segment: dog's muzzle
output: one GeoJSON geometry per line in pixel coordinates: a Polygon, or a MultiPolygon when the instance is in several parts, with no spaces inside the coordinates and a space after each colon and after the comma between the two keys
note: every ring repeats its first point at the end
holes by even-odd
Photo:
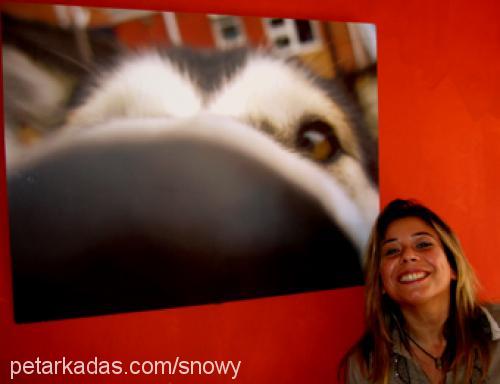
{"type": "Polygon", "coordinates": [[[284,149],[272,140],[242,124],[222,119],[197,119],[188,120],[142,119],[109,123],[64,134],[9,171],[8,186],[16,320],[21,322],[198,304],[349,286],[362,283],[359,250],[364,239],[356,239],[356,229],[361,217],[335,180],[313,164],[284,149]]]}

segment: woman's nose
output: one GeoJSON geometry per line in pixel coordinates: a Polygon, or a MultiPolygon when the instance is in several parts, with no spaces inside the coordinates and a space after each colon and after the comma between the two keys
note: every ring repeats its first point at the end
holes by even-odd
{"type": "Polygon", "coordinates": [[[414,250],[410,247],[407,247],[403,249],[401,256],[401,261],[404,262],[416,261],[418,258],[418,256],[414,250]]]}

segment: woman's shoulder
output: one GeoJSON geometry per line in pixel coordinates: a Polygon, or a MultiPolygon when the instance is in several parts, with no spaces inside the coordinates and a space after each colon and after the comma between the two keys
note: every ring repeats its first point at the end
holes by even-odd
{"type": "Polygon", "coordinates": [[[491,333],[490,354],[491,352],[488,374],[489,379],[488,383],[499,383],[500,381],[500,309],[500,304],[490,304],[492,303],[481,306],[481,307],[488,321],[489,327],[491,333]]]}
{"type": "Polygon", "coordinates": [[[351,384],[363,384],[371,382],[367,379],[369,375],[369,367],[372,363],[373,344],[373,340],[369,332],[365,332],[362,336],[349,350],[344,356],[342,364],[343,372],[343,377],[345,378],[345,382],[351,384]]]}
{"type": "Polygon", "coordinates": [[[481,306],[482,311],[483,311],[488,322],[492,337],[493,340],[500,340],[500,303],[489,303],[481,306]]]}
{"type": "Polygon", "coordinates": [[[481,308],[485,311],[489,312],[495,319],[499,319],[498,321],[500,322],[500,303],[486,303],[481,305],[481,308]]]}
{"type": "Polygon", "coordinates": [[[366,371],[365,365],[363,358],[361,348],[357,347],[358,348],[353,348],[350,352],[346,357],[346,372],[345,372],[347,380],[345,381],[349,384],[361,384],[368,383],[366,371]]]}

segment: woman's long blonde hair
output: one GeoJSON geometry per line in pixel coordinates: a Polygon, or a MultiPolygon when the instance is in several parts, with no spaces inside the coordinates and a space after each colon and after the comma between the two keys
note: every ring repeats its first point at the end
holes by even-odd
{"type": "MultiPolygon", "coordinates": [[[[434,212],[413,200],[404,200],[398,199],[390,202],[380,214],[372,230],[365,258],[365,277],[366,281],[365,300],[365,310],[366,332],[359,342],[349,351],[341,365],[342,370],[346,372],[348,360],[355,358],[364,376],[373,383],[388,383],[391,365],[392,341],[392,330],[404,323],[399,307],[383,290],[380,274],[381,256],[381,245],[389,225],[396,220],[408,217],[415,217],[422,220],[437,232],[451,268],[456,272],[457,279],[451,283],[450,301],[450,314],[445,327],[445,336],[447,340],[447,346],[443,356],[444,360],[444,369],[454,371],[457,378],[457,367],[465,367],[464,376],[459,382],[470,382],[477,361],[481,363],[482,371],[481,381],[485,377],[490,358],[489,353],[488,340],[480,325],[481,311],[476,298],[477,281],[474,273],[464,254],[457,237],[446,223],[434,212]]],[[[402,341],[408,349],[408,341],[403,333],[402,341]]]]}

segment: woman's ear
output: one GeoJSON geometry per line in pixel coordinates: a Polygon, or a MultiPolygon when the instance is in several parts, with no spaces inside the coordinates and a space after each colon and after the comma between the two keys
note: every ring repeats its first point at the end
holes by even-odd
{"type": "Polygon", "coordinates": [[[452,280],[456,281],[457,279],[457,272],[452,269],[451,270],[451,280],[452,280]]]}

